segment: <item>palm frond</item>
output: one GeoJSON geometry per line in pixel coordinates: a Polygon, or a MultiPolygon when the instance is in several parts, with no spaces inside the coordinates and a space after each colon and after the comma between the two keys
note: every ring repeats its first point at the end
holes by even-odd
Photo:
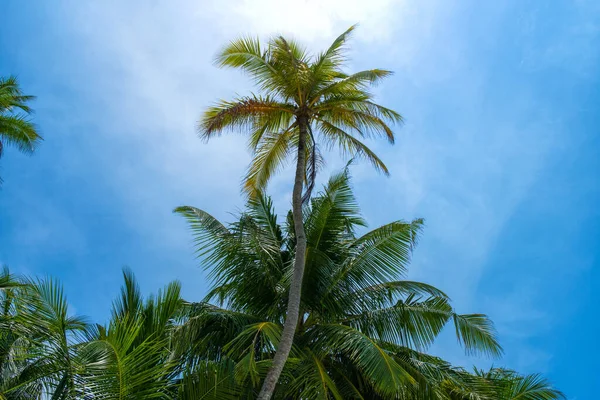
{"type": "Polygon", "coordinates": [[[486,316],[482,314],[454,314],[453,317],[457,337],[460,343],[464,346],[468,354],[480,353],[494,357],[499,357],[502,353],[502,348],[496,338],[496,332],[492,321],[486,316]]]}
{"type": "Polygon", "coordinates": [[[326,144],[330,149],[337,146],[344,156],[356,157],[360,157],[364,158],[372,164],[375,169],[387,175],[390,174],[386,166],[380,158],[362,142],[344,130],[327,121],[317,118],[316,118],[320,133],[326,144]]]}
{"type": "Polygon", "coordinates": [[[336,72],[339,67],[346,61],[346,54],[347,50],[346,45],[348,40],[351,36],[357,25],[353,25],[335,39],[328,49],[318,55],[312,67],[314,75],[321,80],[326,80],[332,76],[323,75],[323,69],[327,73],[336,72]]]}
{"type": "Polygon", "coordinates": [[[401,367],[386,350],[379,346],[375,340],[353,328],[348,326],[333,324],[324,324],[314,328],[309,335],[314,343],[314,348],[323,350],[317,350],[317,354],[333,349],[346,355],[364,375],[377,391],[383,395],[392,397],[397,395],[407,386],[413,385],[415,382],[408,372],[401,367]]]}
{"type": "Polygon", "coordinates": [[[277,95],[285,91],[288,82],[282,71],[273,64],[269,51],[262,51],[260,41],[256,38],[245,37],[232,41],[222,50],[218,54],[215,59],[215,63],[220,67],[224,67],[239,68],[251,76],[259,87],[263,91],[277,95]]]}
{"type": "Polygon", "coordinates": [[[116,320],[127,318],[127,317],[134,318],[142,312],[143,304],[143,298],[138,284],[132,271],[125,267],[122,272],[124,280],[124,284],[121,288],[120,297],[113,301],[112,318],[116,320]]]}
{"type": "Polygon", "coordinates": [[[211,253],[219,242],[231,232],[219,221],[207,212],[195,207],[187,206],[181,206],[174,209],[174,212],[179,214],[186,218],[191,228],[196,246],[197,256],[201,257],[211,253]]]}
{"type": "Polygon", "coordinates": [[[294,114],[294,110],[288,105],[274,100],[268,97],[253,96],[249,96],[231,101],[222,101],[207,109],[204,113],[198,125],[198,132],[202,138],[207,139],[216,134],[221,132],[226,129],[240,129],[245,130],[259,126],[263,126],[268,123],[271,129],[275,128],[284,129],[288,128],[291,120],[294,114]]]}
{"type": "Polygon", "coordinates": [[[179,384],[177,396],[177,400],[236,400],[240,399],[241,391],[234,379],[234,363],[230,361],[205,361],[195,366],[193,370],[185,372],[179,384]]]}
{"type": "Polygon", "coordinates": [[[344,295],[346,298],[341,301],[346,301],[364,310],[380,308],[394,303],[401,297],[415,296],[418,297],[435,297],[448,299],[447,295],[439,289],[427,284],[420,282],[401,280],[403,281],[396,281],[384,282],[353,291],[344,295]]]}
{"type": "Polygon", "coordinates": [[[95,362],[88,364],[82,376],[83,386],[92,394],[94,399],[135,399],[139,398],[156,399],[168,399],[169,378],[173,371],[173,366],[168,362],[164,361],[166,343],[156,340],[148,339],[136,346],[132,347],[142,327],[140,322],[136,322],[127,319],[114,326],[107,338],[88,343],[84,349],[95,362]]]}
{"type": "Polygon", "coordinates": [[[33,100],[35,97],[26,95],[22,91],[15,76],[0,77],[0,158],[6,145],[13,146],[25,154],[32,154],[42,140],[35,126],[28,116],[33,112],[27,103],[33,100]]]}
{"type": "Polygon", "coordinates": [[[366,311],[361,314],[349,316],[344,322],[372,338],[420,350],[425,349],[433,343],[449,319],[452,309],[446,298],[434,297],[423,300],[410,296],[406,299],[398,301],[394,306],[386,308],[366,311]]]}
{"type": "Polygon", "coordinates": [[[538,374],[520,375],[514,371],[500,368],[493,368],[488,371],[475,370],[476,375],[494,383],[498,388],[498,398],[501,400],[551,400],[566,399],[566,395],[552,387],[548,380],[538,374]]]}
{"type": "Polygon", "coordinates": [[[271,177],[283,166],[285,161],[290,154],[290,143],[291,137],[295,135],[294,124],[289,129],[283,132],[263,135],[262,139],[255,153],[244,181],[244,191],[251,197],[255,197],[258,193],[264,190],[271,177]]]}
{"type": "Polygon", "coordinates": [[[21,89],[15,76],[9,76],[7,77],[0,77],[0,113],[3,114],[9,112],[16,108],[28,114],[32,113],[32,109],[25,103],[35,100],[35,96],[25,95],[21,89]]]}
{"type": "Polygon", "coordinates": [[[363,91],[371,86],[376,84],[383,79],[392,75],[394,73],[388,70],[376,69],[362,71],[349,75],[342,73],[338,74],[318,91],[314,95],[311,105],[314,105],[323,98],[326,98],[332,96],[337,96],[350,93],[354,95],[358,92],[363,91]]]}
{"type": "Polygon", "coordinates": [[[357,289],[375,285],[382,282],[393,281],[405,274],[409,263],[412,251],[417,242],[419,233],[423,225],[423,219],[416,219],[409,223],[398,221],[387,224],[369,232],[353,241],[350,246],[353,256],[348,258],[333,281],[331,291],[344,280],[357,289]]]}
{"type": "Polygon", "coordinates": [[[39,135],[35,126],[27,117],[20,115],[0,115],[0,140],[9,145],[15,146],[19,150],[26,154],[32,154],[42,140],[41,136],[39,135]]]}
{"type": "Polygon", "coordinates": [[[332,398],[338,400],[344,399],[339,391],[335,382],[329,374],[328,369],[320,358],[309,349],[302,349],[306,354],[294,371],[295,379],[284,389],[289,395],[289,397],[300,397],[310,399],[315,399],[328,400],[332,398]]]}
{"type": "Polygon", "coordinates": [[[393,131],[385,120],[378,114],[382,111],[378,109],[374,112],[367,107],[361,107],[362,102],[350,103],[345,106],[336,106],[323,109],[318,111],[318,120],[328,122],[333,125],[345,130],[351,130],[365,138],[376,138],[383,137],[387,139],[389,143],[393,144],[395,140],[393,131]]]}

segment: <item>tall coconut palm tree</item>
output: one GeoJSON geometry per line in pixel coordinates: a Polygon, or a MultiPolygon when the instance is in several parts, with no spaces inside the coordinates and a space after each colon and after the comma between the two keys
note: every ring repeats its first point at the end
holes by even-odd
{"type": "MultiPolygon", "coordinates": [[[[366,227],[352,192],[347,170],[332,178],[323,191],[305,209],[303,220],[307,236],[306,272],[297,331],[292,348],[290,361],[283,370],[281,382],[273,394],[277,399],[348,399],[352,398],[391,399],[472,399],[497,398],[499,388],[492,380],[468,373],[424,352],[448,323],[453,323],[459,341],[468,352],[497,356],[502,353],[491,322],[482,314],[458,314],[452,309],[448,297],[439,289],[423,283],[403,280],[422,225],[419,219],[410,222],[396,221],[359,235],[357,231],[366,227]]],[[[236,222],[226,226],[204,211],[188,206],[175,209],[188,220],[194,233],[198,252],[210,272],[214,284],[204,303],[196,305],[195,317],[181,329],[187,343],[196,343],[191,351],[198,359],[229,360],[235,363],[234,373],[242,398],[254,399],[272,361],[275,351],[282,339],[296,246],[294,219],[290,214],[283,226],[279,225],[270,199],[260,193],[249,199],[247,209],[236,222]]]]}
{"type": "Polygon", "coordinates": [[[33,152],[42,139],[33,123],[27,118],[32,111],[28,104],[35,97],[24,94],[19,86],[17,79],[13,76],[7,77],[0,77],[0,157],[2,156],[5,145],[12,145],[22,152],[28,154],[33,152]]]}
{"type": "Polygon", "coordinates": [[[346,45],[353,26],[336,39],[326,51],[313,56],[295,41],[280,36],[272,38],[264,48],[257,39],[243,38],[233,41],[218,54],[215,62],[221,67],[239,68],[253,78],[261,93],[219,102],[204,113],[198,126],[201,137],[208,139],[226,130],[240,130],[249,134],[249,146],[254,155],[244,183],[245,191],[252,196],[264,188],[271,177],[289,157],[295,155],[296,165],[292,199],[296,250],[283,334],[259,399],[269,399],[290,352],[299,319],[307,241],[303,226],[302,206],[310,197],[321,158],[318,145],[339,148],[342,153],[365,157],[379,170],[388,173],[387,167],[360,139],[371,137],[383,137],[393,144],[394,136],[389,124],[401,122],[401,117],[397,112],[375,103],[369,88],[391,74],[388,70],[375,69],[348,74],[342,70],[346,59],[346,45]]]}

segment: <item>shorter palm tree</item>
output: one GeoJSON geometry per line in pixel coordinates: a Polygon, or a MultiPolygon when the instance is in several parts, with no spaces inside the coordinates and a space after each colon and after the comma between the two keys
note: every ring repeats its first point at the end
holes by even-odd
{"type": "Polygon", "coordinates": [[[238,391],[229,378],[234,376],[231,362],[210,361],[191,364],[186,362],[191,344],[184,342],[181,328],[194,314],[195,307],[180,298],[180,283],[173,281],[155,295],[144,299],[132,273],[126,270],[120,297],[113,303],[112,316],[107,325],[89,324],[82,318],[70,315],[61,286],[54,280],[33,280],[13,277],[6,267],[0,275],[0,400],[39,400],[48,398],[59,400],[91,399],[98,400],[138,400],[153,399],[176,400],[224,400],[238,398],[238,391]]]}
{"type": "Polygon", "coordinates": [[[0,302],[2,309],[2,316],[0,320],[0,342],[1,349],[0,370],[2,370],[0,385],[0,399],[38,399],[49,393],[56,399],[76,398],[78,391],[76,381],[78,356],[77,351],[81,341],[81,334],[85,332],[87,325],[84,319],[69,315],[67,303],[61,286],[53,279],[33,280],[12,277],[6,267],[0,278],[0,282],[4,282],[0,291],[0,302]]]}
{"type": "MultiPolygon", "coordinates": [[[[360,215],[346,171],[331,178],[323,191],[305,208],[304,219],[307,240],[306,269],[300,313],[292,353],[275,393],[275,398],[288,399],[363,399],[436,399],[497,398],[500,390],[493,377],[483,377],[452,366],[440,359],[424,353],[448,323],[453,322],[458,339],[468,352],[497,356],[502,354],[491,321],[483,314],[458,314],[452,309],[448,297],[440,290],[424,283],[403,280],[423,222],[419,219],[410,222],[395,221],[358,236],[357,231],[366,225],[360,215]]],[[[181,207],[175,210],[188,218],[195,236],[198,254],[210,269],[214,284],[204,303],[195,305],[194,316],[180,329],[186,343],[195,343],[188,357],[193,361],[227,360],[232,362],[240,398],[255,398],[273,359],[283,328],[295,250],[294,221],[290,214],[283,226],[279,225],[270,199],[261,194],[249,199],[247,208],[236,222],[226,226],[204,211],[193,207],[181,207]]]]}
{"type": "Polygon", "coordinates": [[[22,152],[28,154],[32,153],[42,139],[35,126],[28,118],[32,111],[28,104],[35,97],[24,94],[19,86],[17,79],[13,76],[7,77],[0,77],[0,157],[2,157],[5,145],[12,145],[22,152]]]}

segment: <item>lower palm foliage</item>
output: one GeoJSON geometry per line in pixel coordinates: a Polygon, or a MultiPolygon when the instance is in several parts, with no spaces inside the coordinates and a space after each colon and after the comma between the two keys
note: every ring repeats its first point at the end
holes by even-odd
{"type": "MultiPolygon", "coordinates": [[[[306,263],[300,315],[293,349],[274,397],[284,399],[433,399],[516,398],[515,393],[530,389],[530,381],[500,370],[472,374],[424,353],[447,324],[452,324],[458,339],[468,353],[497,357],[502,353],[491,321],[483,314],[460,314],[454,311],[447,296],[440,290],[424,283],[403,280],[422,227],[422,220],[395,221],[360,235],[367,223],[362,219],[345,170],[331,179],[324,189],[304,210],[304,223],[307,241],[306,263]]],[[[188,342],[197,343],[190,359],[203,361],[207,354],[214,359],[233,361],[237,385],[243,398],[253,398],[277,348],[285,315],[295,248],[293,220],[289,214],[284,224],[279,225],[270,199],[262,194],[251,199],[237,221],[226,226],[204,211],[191,207],[181,207],[176,210],[187,218],[194,232],[198,254],[211,271],[214,285],[198,312],[199,318],[190,320],[183,330],[188,342]]],[[[539,389],[519,398],[545,399],[536,395],[539,389]]],[[[560,395],[550,389],[547,393],[555,398],[560,395]]]]}
{"type": "MultiPolygon", "coordinates": [[[[110,322],[98,326],[70,314],[61,287],[53,280],[30,280],[11,276],[7,269],[0,276],[0,399],[254,399],[270,365],[281,334],[294,255],[294,231],[290,217],[280,226],[268,196],[257,196],[235,222],[225,226],[205,212],[189,206],[177,210],[189,220],[195,234],[198,252],[210,269],[214,283],[204,302],[190,303],[181,299],[179,282],[172,282],[154,296],[143,298],[132,274],[126,270],[121,295],[113,302],[110,322]]],[[[291,355],[275,393],[277,399],[512,399],[539,400],[556,399],[563,396],[538,375],[523,376],[505,369],[467,372],[425,352],[446,325],[451,324],[466,352],[497,357],[501,352],[492,324],[483,314],[456,314],[444,292],[424,283],[402,280],[422,226],[422,221],[396,221],[359,235],[365,226],[350,187],[347,171],[332,178],[321,194],[304,210],[308,247],[302,310],[291,355]]]]}

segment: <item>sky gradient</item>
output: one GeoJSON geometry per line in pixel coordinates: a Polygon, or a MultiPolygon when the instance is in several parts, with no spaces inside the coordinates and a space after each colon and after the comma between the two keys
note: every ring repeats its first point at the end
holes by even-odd
{"type": "MultiPolygon", "coordinates": [[[[337,35],[358,21],[348,69],[387,68],[396,74],[377,88],[379,102],[402,113],[407,123],[397,131],[397,144],[370,143],[389,167],[392,176],[385,178],[360,161],[352,167],[353,180],[360,204],[371,227],[402,218],[424,217],[427,225],[413,262],[409,276],[435,285],[449,294],[459,313],[486,312],[495,321],[506,356],[493,362],[525,372],[542,372],[572,399],[592,399],[600,389],[598,367],[600,322],[595,295],[600,289],[600,160],[600,3],[593,1],[401,1],[383,0],[315,1],[235,0],[224,7],[222,1],[36,1],[4,0],[0,8],[0,75],[17,74],[26,93],[37,95],[35,120],[45,140],[35,156],[27,157],[8,147],[0,164],[4,184],[0,192],[0,261],[17,273],[57,276],[63,283],[74,312],[104,321],[121,282],[120,268],[130,266],[147,294],[173,279],[182,280],[185,298],[200,301],[207,289],[205,274],[192,255],[191,236],[183,220],[170,211],[181,204],[198,206],[225,220],[242,205],[240,182],[249,159],[244,137],[227,135],[206,144],[197,138],[194,127],[201,111],[215,100],[249,92],[252,83],[236,71],[216,69],[211,62],[215,52],[229,40],[245,33],[265,38],[278,32],[292,35],[314,50],[321,50],[337,35]]],[[[466,357],[448,333],[431,350],[460,365],[489,365],[491,361],[466,357]]],[[[290,169],[275,178],[269,189],[281,214],[290,206],[290,169]]],[[[345,163],[331,154],[320,181],[345,163]]]]}

